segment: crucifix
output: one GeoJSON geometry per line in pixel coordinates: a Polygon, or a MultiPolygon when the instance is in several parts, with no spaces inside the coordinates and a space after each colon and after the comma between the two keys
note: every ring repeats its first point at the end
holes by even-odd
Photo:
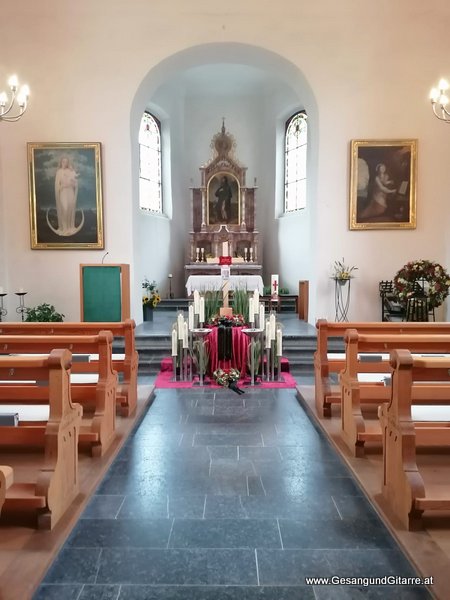
{"type": "Polygon", "coordinates": [[[278,275],[272,275],[271,278],[271,295],[273,296],[277,296],[278,294],[278,284],[279,286],[278,279],[278,275]]]}

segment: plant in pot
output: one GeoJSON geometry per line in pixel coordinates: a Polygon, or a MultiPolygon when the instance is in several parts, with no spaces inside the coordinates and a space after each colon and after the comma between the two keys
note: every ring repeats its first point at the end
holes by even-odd
{"type": "Polygon", "coordinates": [[[30,322],[62,322],[65,315],[57,312],[54,306],[47,303],[43,303],[31,308],[26,309],[26,315],[25,321],[30,322]]]}
{"type": "Polygon", "coordinates": [[[149,281],[146,277],[142,283],[142,287],[144,291],[142,301],[143,305],[143,309],[144,321],[153,321],[153,310],[159,303],[161,299],[159,292],[157,288],[156,281],[149,282],[149,281]]]}

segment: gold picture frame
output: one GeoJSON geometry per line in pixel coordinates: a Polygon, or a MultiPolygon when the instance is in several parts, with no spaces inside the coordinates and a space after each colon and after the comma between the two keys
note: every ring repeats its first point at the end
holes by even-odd
{"type": "Polygon", "coordinates": [[[417,142],[416,138],[407,140],[351,140],[350,185],[350,230],[383,229],[416,229],[417,142]]]}
{"type": "Polygon", "coordinates": [[[101,143],[31,143],[27,143],[29,190],[31,249],[104,249],[103,210],[101,166],[101,143]]]}

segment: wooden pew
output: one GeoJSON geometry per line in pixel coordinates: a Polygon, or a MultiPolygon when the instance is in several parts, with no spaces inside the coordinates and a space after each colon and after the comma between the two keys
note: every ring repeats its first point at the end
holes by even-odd
{"type": "MultiPolygon", "coordinates": [[[[415,404],[414,389],[415,382],[426,379],[445,380],[445,385],[449,387],[448,376],[450,362],[449,358],[414,358],[408,350],[393,350],[391,354],[390,363],[393,371],[390,402],[382,404],[379,410],[380,421],[383,434],[383,494],[390,507],[406,528],[412,530],[421,528],[423,511],[450,511],[450,487],[448,483],[448,459],[445,460],[446,473],[441,467],[433,465],[434,476],[432,482],[426,480],[426,473],[419,471],[416,454],[416,446],[450,446],[450,400],[446,406],[433,407],[443,412],[438,418],[435,410],[429,417],[429,421],[425,422],[423,413],[418,415],[415,404]]],[[[450,388],[447,395],[450,398],[450,388]]]]}
{"type": "Polygon", "coordinates": [[[121,322],[74,322],[36,323],[32,322],[16,323],[0,323],[0,335],[95,335],[104,330],[111,331],[115,338],[123,338],[125,349],[124,355],[113,355],[113,369],[122,376],[118,382],[116,398],[120,416],[128,417],[136,411],[137,401],[137,382],[139,357],[135,345],[135,322],[131,318],[121,322]]]}
{"type": "Polygon", "coordinates": [[[49,406],[49,418],[45,426],[24,425],[14,426],[1,426],[0,431],[0,457],[6,453],[7,459],[14,470],[14,481],[6,492],[2,517],[8,512],[36,511],[40,528],[52,529],[78,494],[78,437],[82,415],[82,407],[78,404],[72,403],[70,393],[70,376],[71,354],[67,349],[52,350],[48,357],[30,357],[0,356],[0,379],[18,380],[31,379],[49,382],[46,388],[46,401],[49,406]],[[35,455],[39,448],[43,456],[35,455]],[[25,463],[27,455],[30,462],[25,463]]]}
{"type": "MultiPolygon", "coordinates": [[[[108,449],[115,436],[116,393],[117,383],[117,375],[112,366],[112,334],[108,331],[103,331],[96,335],[46,335],[16,336],[4,335],[0,337],[0,354],[49,354],[53,348],[68,348],[71,352],[83,355],[98,354],[100,359],[93,363],[72,361],[71,380],[78,378],[85,379],[84,375],[76,375],[88,371],[91,381],[71,384],[71,395],[73,400],[79,402],[83,407],[83,418],[79,438],[81,444],[89,446],[93,456],[100,456],[108,449]]],[[[14,374],[9,376],[7,372],[2,379],[12,383],[0,386],[0,404],[40,403],[47,393],[45,386],[37,385],[33,382],[18,384],[14,382],[14,374]]]]}
{"type": "MultiPolygon", "coordinates": [[[[350,328],[355,329],[364,334],[400,334],[404,333],[415,334],[450,334],[450,323],[440,322],[426,323],[412,322],[338,322],[330,322],[324,319],[319,319],[316,324],[317,332],[317,349],[314,356],[315,384],[315,402],[318,415],[324,417],[331,417],[331,408],[333,404],[340,404],[340,389],[338,385],[332,385],[331,374],[338,374],[345,366],[345,357],[342,353],[334,357],[330,352],[330,343],[332,339],[342,342],[346,330],[350,328]]],[[[366,372],[375,372],[368,364],[366,372]]]]}
{"type": "MultiPolygon", "coordinates": [[[[367,421],[363,414],[362,405],[367,409],[369,404],[376,409],[383,402],[390,398],[390,386],[386,386],[383,381],[364,382],[360,380],[360,375],[366,373],[368,363],[382,379],[384,373],[388,374],[391,370],[389,361],[383,358],[381,354],[399,348],[405,348],[416,354],[450,354],[450,335],[414,335],[405,333],[401,335],[364,335],[353,329],[349,329],[345,335],[346,353],[345,369],[340,373],[341,399],[341,417],[342,437],[354,455],[358,457],[364,456],[366,442],[381,442],[382,438],[378,419],[367,421]],[[372,352],[375,359],[369,362],[362,362],[360,355],[370,356],[372,352]]],[[[426,380],[414,386],[414,399],[424,404],[448,402],[450,388],[446,385],[442,386],[426,380]]],[[[424,375],[432,375],[432,372],[424,372],[424,375]]]]}
{"type": "Polygon", "coordinates": [[[13,469],[9,466],[0,465],[0,513],[6,497],[6,492],[8,488],[12,485],[13,481],[13,469]]]}

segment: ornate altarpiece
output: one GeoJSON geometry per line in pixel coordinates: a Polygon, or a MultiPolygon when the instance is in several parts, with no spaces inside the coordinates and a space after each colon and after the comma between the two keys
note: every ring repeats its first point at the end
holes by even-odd
{"type": "Polygon", "coordinates": [[[232,257],[231,273],[261,275],[261,265],[262,251],[259,238],[259,232],[255,230],[255,187],[246,187],[246,174],[247,168],[241,165],[234,155],[236,144],[233,136],[227,132],[223,122],[221,131],[215,134],[211,142],[213,157],[204,165],[200,167],[201,177],[201,187],[192,188],[192,230],[189,235],[189,246],[186,259],[186,276],[197,274],[215,274],[220,272],[219,257],[228,249],[227,255],[232,257]]]}

